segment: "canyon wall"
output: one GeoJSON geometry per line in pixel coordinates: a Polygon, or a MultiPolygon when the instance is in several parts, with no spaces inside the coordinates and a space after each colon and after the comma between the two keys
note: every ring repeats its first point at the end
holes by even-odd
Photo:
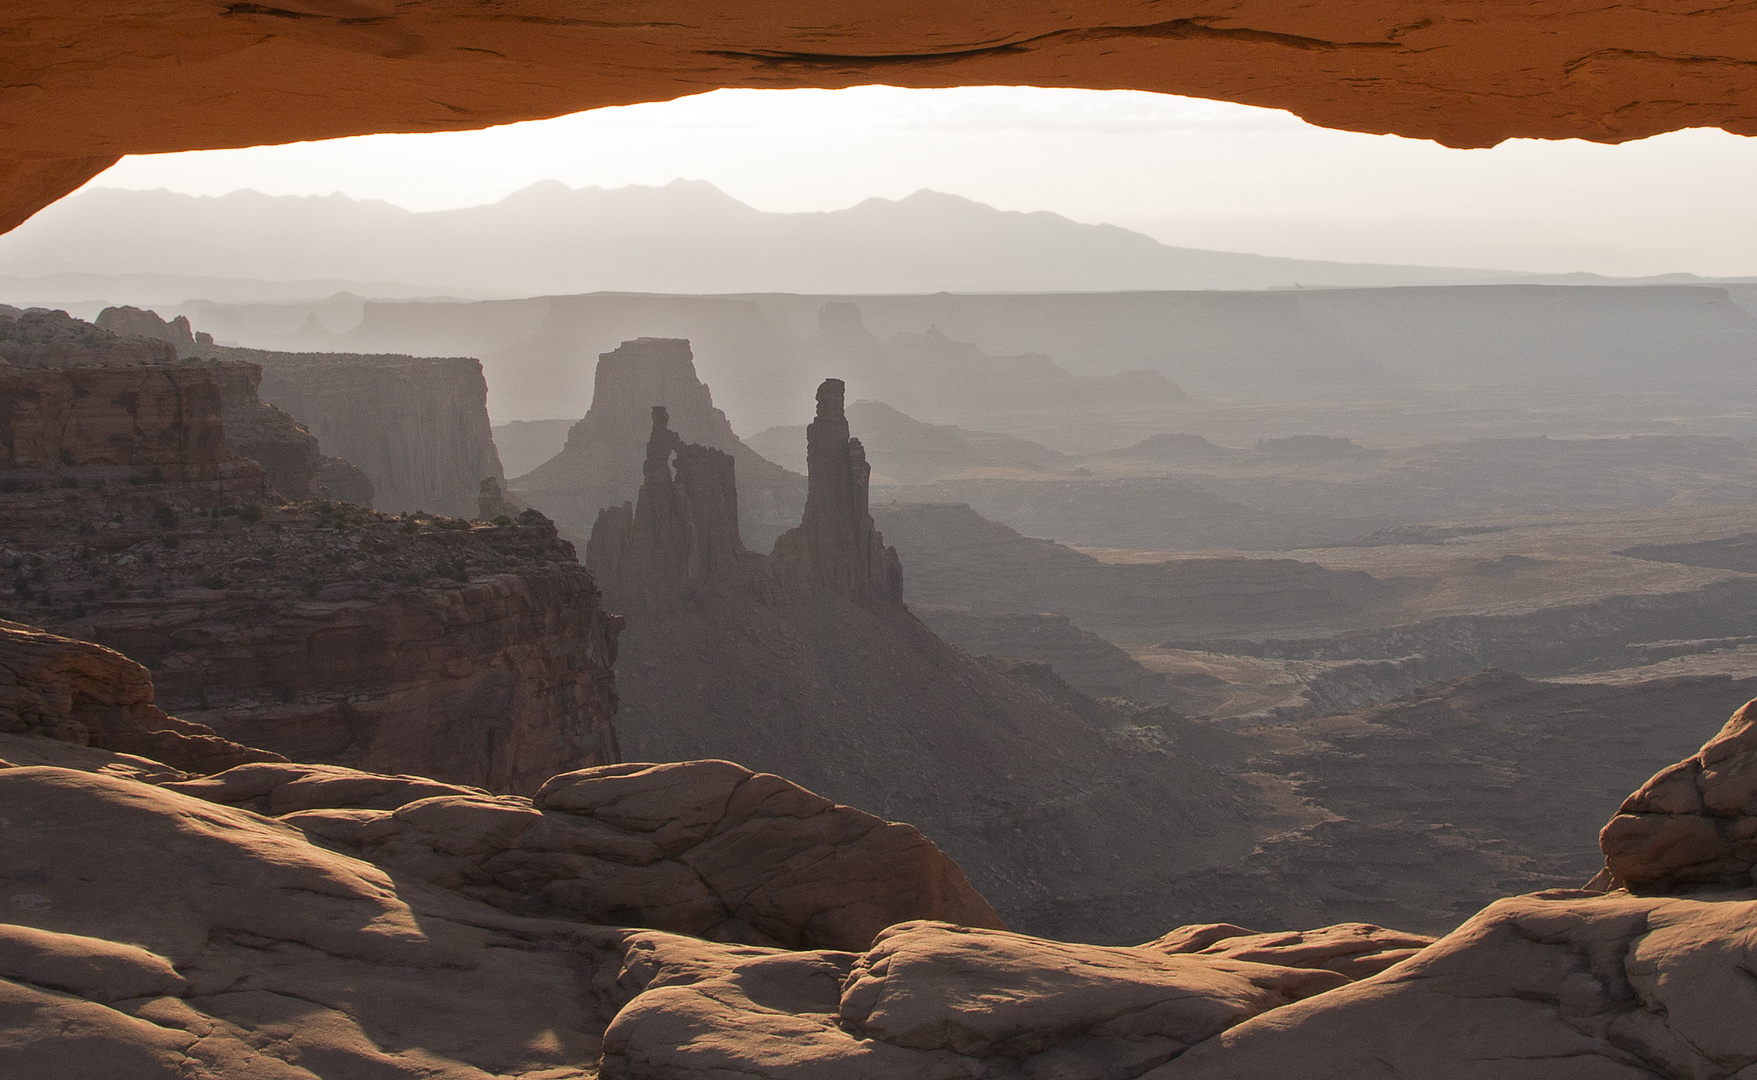
{"type": "Polygon", "coordinates": [[[311,431],[325,451],[357,466],[372,485],[374,507],[394,512],[422,510],[454,517],[473,518],[482,478],[504,479],[486,412],[486,387],[479,362],[468,358],[419,358],[406,356],[275,352],[221,348],[222,357],[255,363],[262,367],[261,398],[295,417],[311,431]]]}
{"type": "MultiPolygon", "coordinates": [[[[90,327],[96,347],[81,362],[63,341],[52,368],[0,367],[0,443],[5,449],[0,528],[12,588],[0,596],[0,616],[106,645],[154,669],[162,707],[241,742],[305,758],[421,773],[497,789],[529,791],[560,770],[617,761],[613,667],[619,621],[602,610],[595,585],[569,545],[539,513],[498,516],[498,526],[414,515],[394,518],[355,506],[309,501],[322,464],[311,437],[278,410],[254,400],[255,365],[235,361],[105,365],[119,339],[90,327]],[[278,452],[259,451],[281,478],[271,487],[262,467],[228,446],[227,407],[247,417],[235,431],[278,452]],[[307,501],[283,504],[275,487],[295,487],[307,501]]],[[[476,511],[481,478],[471,485],[470,515],[476,511]]],[[[89,324],[62,327],[77,338],[89,324]]]]}

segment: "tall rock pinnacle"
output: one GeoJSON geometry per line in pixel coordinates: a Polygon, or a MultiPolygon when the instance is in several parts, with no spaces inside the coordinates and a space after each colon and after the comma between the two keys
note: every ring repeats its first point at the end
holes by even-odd
{"type": "Polygon", "coordinates": [[[845,387],[842,379],[826,379],[817,390],[817,416],[807,429],[808,493],[802,525],[780,536],[774,554],[784,580],[838,594],[865,607],[902,605],[901,566],[894,549],[886,546],[869,513],[870,468],[860,441],[852,437],[844,409],[845,387]]]}

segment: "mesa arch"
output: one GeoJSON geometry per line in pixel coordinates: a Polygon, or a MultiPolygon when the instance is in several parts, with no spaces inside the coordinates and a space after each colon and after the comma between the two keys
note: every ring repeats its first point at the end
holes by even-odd
{"type": "Polygon", "coordinates": [[[1361,0],[1324,4],[1295,0],[1015,0],[957,4],[919,0],[717,0],[267,0],[13,0],[0,39],[0,232],[17,224],[126,154],[243,146],[373,133],[458,130],[732,87],[838,87],[878,82],[914,87],[997,84],[1142,89],[1286,108],[1321,126],[1435,139],[1459,147],[1487,146],[1513,136],[1624,141],[1693,125],[1757,135],[1757,19],[1749,2],[1652,0],[1638,6],[1588,0],[1361,0]]]}

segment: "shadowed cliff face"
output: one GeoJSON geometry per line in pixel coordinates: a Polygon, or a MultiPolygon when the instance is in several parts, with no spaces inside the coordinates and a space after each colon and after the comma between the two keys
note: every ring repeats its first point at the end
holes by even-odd
{"type": "Polygon", "coordinates": [[[44,366],[0,366],[0,533],[11,587],[0,597],[0,615],[96,641],[154,668],[164,705],[252,744],[310,759],[421,773],[504,790],[529,791],[560,770],[617,761],[612,667],[620,621],[604,612],[590,576],[550,522],[532,513],[491,526],[429,517],[393,518],[354,506],[309,501],[321,463],[314,440],[283,413],[255,400],[256,365],[230,361],[132,363],[137,343],[171,349],[170,343],[117,336],[65,318],[0,340],[44,366]],[[233,436],[270,466],[236,455],[233,436]],[[278,487],[306,498],[283,505],[278,487]]]}
{"type": "MultiPolygon", "coordinates": [[[[467,357],[420,357],[381,355],[289,353],[223,347],[219,355],[262,366],[261,398],[293,415],[314,434],[325,451],[357,466],[368,482],[372,506],[394,512],[423,511],[464,518],[474,517],[483,478],[505,479],[492,439],[486,407],[487,388],[478,361],[467,357]]],[[[355,479],[345,490],[358,493],[363,486],[355,479]]]]}

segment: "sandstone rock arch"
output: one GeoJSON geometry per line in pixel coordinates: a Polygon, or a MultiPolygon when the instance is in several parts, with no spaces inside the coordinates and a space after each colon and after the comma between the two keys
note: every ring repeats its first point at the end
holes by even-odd
{"type": "Polygon", "coordinates": [[[126,154],[253,145],[371,133],[470,129],[611,105],[672,98],[720,87],[838,87],[879,82],[916,87],[993,84],[1145,89],[1286,108],[1317,124],[1484,147],[1513,136],[1622,141],[1694,125],[1757,135],[1757,19],[1736,0],[1609,6],[1584,0],[1450,0],[1446,5],[1389,0],[1317,5],[1286,0],[1026,0],[945,5],[912,0],[766,0],[747,4],[630,0],[612,5],[548,0],[123,0],[17,0],[0,34],[0,230],[9,229],[126,154]]]}

